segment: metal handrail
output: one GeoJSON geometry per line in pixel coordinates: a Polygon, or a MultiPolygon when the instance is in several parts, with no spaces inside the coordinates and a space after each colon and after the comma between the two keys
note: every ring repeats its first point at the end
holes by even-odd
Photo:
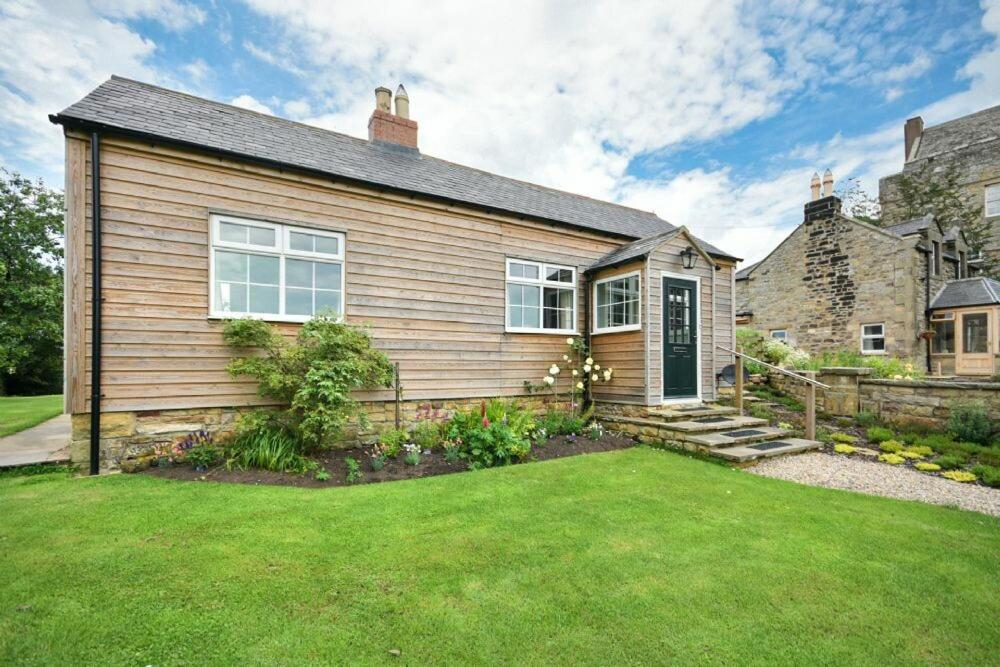
{"type": "Polygon", "coordinates": [[[741,352],[736,351],[717,344],[716,348],[754,362],[766,367],[774,370],[801,381],[823,389],[831,389],[828,385],[815,380],[768,363],[741,352]]]}

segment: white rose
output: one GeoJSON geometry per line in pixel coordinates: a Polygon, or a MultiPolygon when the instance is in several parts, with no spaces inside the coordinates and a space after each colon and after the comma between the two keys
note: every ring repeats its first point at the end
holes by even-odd
{"type": "Polygon", "coordinates": [[[593,359],[590,357],[588,357],[585,361],[586,364],[591,365],[594,363],[593,359]]]}
{"type": "Polygon", "coordinates": [[[552,365],[549,370],[549,374],[552,375],[558,375],[560,372],[560,368],[556,365],[552,365]]]}
{"type": "Polygon", "coordinates": [[[596,382],[598,380],[598,376],[597,374],[593,374],[591,378],[592,380],[596,382]]]}
{"type": "Polygon", "coordinates": [[[543,380],[544,383],[550,386],[554,384],[555,380],[555,378],[551,376],[546,376],[543,380]]]}
{"type": "Polygon", "coordinates": [[[564,361],[569,361],[569,359],[568,355],[563,355],[562,357],[564,361]]]}
{"type": "Polygon", "coordinates": [[[598,370],[598,372],[601,368],[600,365],[595,365],[594,368],[594,370],[598,370]]]}
{"type": "Polygon", "coordinates": [[[574,341],[575,340],[571,337],[569,338],[567,338],[566,341],[567,345],[572,345],[574,341]]]}
{"type": "Polygon", "coordinates": [[[581,390],[584,388],[584,384],[582,382],[578,382],[576,386],[577,388],[577,389],[581,390]]]}
{"type": "Polygon", "coordinates": [[[591,371],[591,367],[589,364],[585,364],[587,365],[584,365],[583,369],[585,372],[589,372],[591,371]]]}
{"type": "Polygon", "coordinates": [[[579,372],[575,369],[573,371],[572,369],[572,374],[574,377],[578,376],[579,372]]]}
{"type": "Polygon", "coordinates": [[[611,378],[611,373],[609,370],[605,370],[604,373],[604,377],[605,381],[609,381],[611,378]]]}

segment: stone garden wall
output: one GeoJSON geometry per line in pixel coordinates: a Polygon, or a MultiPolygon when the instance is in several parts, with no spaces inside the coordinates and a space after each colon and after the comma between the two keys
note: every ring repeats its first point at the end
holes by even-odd
{"type": "MultiPolygon", "coordinates": [[[[871,368],[823,368],[816,375],[816,380],[830,386],[829,390],[817,389],[817,409],[838,416],[852,416],[860,411],[872,412],[889,421],[902,422],[921,422],[934,427],[942,427],[947,420],[952,402],[978,400],[986,404],[993,419],[1000,419],[1000,383],[970,382],[934,380],[900,380],[874,379],[870,377],[871,368]]],[[[805,384],[779,373],[770,373],[765,381],[775,389],[805,402],[805,384]]]]}

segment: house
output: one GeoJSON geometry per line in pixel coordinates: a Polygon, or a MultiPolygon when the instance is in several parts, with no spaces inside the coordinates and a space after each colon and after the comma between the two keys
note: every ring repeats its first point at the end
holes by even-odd
{"type": "Polygon", "coordinates": [[[935,294],[930,305],[933,336],[932,341],[932,367],[941,374],[967,376],[993,376],[1000,373],[1000,282],[983,276],[949,281],[935,294]]]}
{"type": "Polygon", "coordinates": [[[841,200],[833,194],[833,177],[828,170],[821,185],[818,174],[811,182],[812,200],[804,206],[804,221],[763,260],[740,270],[736,275],[737,321],[815,354],[843,349],[857,350],[864,354],[902,356],[929,368],[931,351],[921,334],[929,329],[928,304],[949,280],[968,277],[968,247],[960,230],[947,228],[928,216],[885,227],[874,226],[842,214],[841,200]]]}
{"type": "MultiPolygon", "coordinates": [[[[290,332],[324,306],[353,322],[370,324],[374,344],[399,364],[404,418],[429,404],[448,410],[477,403],[486,396],[525,396],[525,380],[536,383],[564,352],[568,335],[585,335],[600,362],[615,369],[614,379],[594,395],[599,405],[659,406],[664,402],[714,398],[714,373],[732,359],[717,346],[732,346],[735,257],[647,212],[507,178],[425,155],[418,149],[418,124],[410,117],[407,91],[379,88],[364,140],[115,76],[50,120],[63,126],[66,140],[66,408],[73,416],[73,459],[111,470],[123,459],[196,429],[224,430],[241,408],[263,403],[251,381],[231,378],[224,369],[232,353],[220,337],[223,319],[248,316],[276,322],[290,332]]],[[[393,389],[359,394],[375,426],[392,422],[396,398],[393,389]]]]}
{"type": "Polygon", "coordinates": [[[990,237],[983,252],[1000,259],[1000,105],[999,105],[934,126],[925,127],[922,117],[918,116],[907,120],[904,127],[904,166],[902,172],[882,178],[879,184],[879,195],[883,219],[894,220],[901,218],[898,196],[899,181],[903,176],[917,173],[926,167],[933,169],[954,165],[960,174],[959,183],[972,205],[982,208],[984,221],[989,225],[990,237]]]}

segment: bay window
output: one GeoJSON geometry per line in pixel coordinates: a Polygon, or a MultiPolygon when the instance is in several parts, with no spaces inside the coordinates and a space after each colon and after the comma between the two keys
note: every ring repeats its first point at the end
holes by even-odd
{"type": "Polygon", "coordinates": [[[344,235],[340,233],[303,228],[223,215],[212,215],[210,222],[212,243],[210,253],[210,316],[224,318],[250,316],[277,321],[304,322],[319,312],[329,312],[342,317],[344,310],[344,235]]]}
{"type": "Polygon", "coordinates": [[[640,277],[638,272],[598,280],[594,286],[594,298],[595,310],[594,333],[635,330],[640,328],[640,277]]]}
{"type": "Polygon", "coordinates": [[[558,333],[576,333],[576,269],[572,267],[517,259],[508,259],[506,267],[506,330],[513,332],[558,333]]]}

